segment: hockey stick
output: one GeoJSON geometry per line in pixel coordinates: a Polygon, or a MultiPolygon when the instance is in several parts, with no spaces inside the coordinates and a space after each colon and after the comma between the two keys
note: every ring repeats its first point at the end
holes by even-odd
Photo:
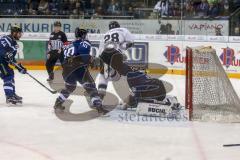
{"type": "Polygon", "coordinates": [[[223,147],[233,147],[240,146],[240,144],[227,144],[223,145],[223,147]]]}
{"type": "MultiPolygon", "coordinates": [[[[58,93],[56,92],[58,91],[54,91],[50,89],[46,86],[33,76],[29,73],[27,71],[26,74],[34,80],[43,87],[51,93],[54,94],[58,93]]],[[[16,63],[12,62],[13,65],[19,69],[21,69],[21,67],[16,63]]]]}

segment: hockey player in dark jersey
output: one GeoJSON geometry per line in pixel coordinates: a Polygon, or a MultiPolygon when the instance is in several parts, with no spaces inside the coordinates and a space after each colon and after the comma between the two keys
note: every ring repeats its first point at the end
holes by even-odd
{"type": "MultiPolygon", "coordinates": [[[[17,55],[17,50],[18,46],[16,41],[20,39],[22,35],[22,30],[19,26],[15,25],[11,27],[11,34],[0,37],[0,76],[4,83],[3,82],[3,87],[5,94],[6,98],[6,102],[12,104],[17,104],[22,103],[22,97],[18,96],[15,91],[15,86],[14,73],[13,69],[8,66],[14,63],[17,63],[15,57],[16,53],[17,55]]],[[[17,68],[15,69],[18,69],[20,73],[25,74],[26,72],[26,68],[25,68],[19,63],[17,68]]]]}
{"type": "Polygon", "coordinates": [[[64,48],[64,59],[65,59],[63,63],[63,76],[65,83],[65,89],[62,90],[59,97],[57,99],[55,103],[54,108],[58,110],[63,110],[66,108],[62,105],[65,101],[76,88],[78,82],[81,84],[86,91],[90,99],[91,108],[98,110],[98,112],[103,113],[107,113],[107,110],[103,109],[102,105],[102,101],[100,97],[96,88],[95,83],[88,70],[88,67],[91,61],[90,51],[91,47],[91,43],[87,40],[87,31],[83,29],[76,28],[75,33],[76,40],[64,48]]]}

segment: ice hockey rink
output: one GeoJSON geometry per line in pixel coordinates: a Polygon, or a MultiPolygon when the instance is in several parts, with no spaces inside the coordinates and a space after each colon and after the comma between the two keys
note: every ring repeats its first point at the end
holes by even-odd
{"type": "MultiPolygon", "coordinates": [[[[240,147],[223,147],[223,144],[233,144],[240,143],[240,123],[234,123],[230,124],[201,122],[177,121],[166,120],[162,121],[157,121],[146,119],[142,117],[138,119],[130,117],[124,119],[126,114],[119,111],[112,111],[109,115],[104,117],[90,118],[80,113],[90,111],[86,99],[82,96],[78,96],[74,95],[69,98],[74,101],[70,109],[71,114],[65,117],[54,113],[53,107],[57,94],[51,94],[26,75],[21,75],[16,72],[16,85],[17,93],[24,97],[24,105],[17,107],[10,107],[5,104],[5,99],[2,87],[2,82],[0,82],[0,129],[0,160],[239,160],[240,156],[240,147]]],[[[184,76],[170,75],[164,75],[161,79],[175,85],[169,94],[177,96],[181,104],[184,104],[184,76]]],[[[46,84],[47,75],[45,71],[28,71],[34,76],[46,84]]],[[[239,95],[240,89],[239,80],[235,79],[230,79],[239,95]]],[[[107,90],[115,94],[112,86],[107,90]]],[[[86,115],[94,117],[94,113],[90,113],[86,115]]],[[[117,103],[116,99],[112,101],[113,105],[117,103]]],[[[131,110],[128,114],[132,114],[131,110]]]]}

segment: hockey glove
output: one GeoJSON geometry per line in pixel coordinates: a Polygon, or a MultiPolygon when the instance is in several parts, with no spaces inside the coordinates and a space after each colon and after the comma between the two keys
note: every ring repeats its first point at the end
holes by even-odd
{"type": "Polygon", "coordinates": [[[25,67],[24,68],[20,62],[17,67],[16,65],[16,68],[20,73],[25,74],[27,73],[27,69],[25,67]]]}

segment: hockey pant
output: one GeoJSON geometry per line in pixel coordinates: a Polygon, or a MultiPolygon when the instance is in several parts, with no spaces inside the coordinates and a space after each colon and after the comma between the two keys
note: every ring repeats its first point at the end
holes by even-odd
{"type": "Polygon", "coordinates": [[[10,97],[14,95],[15,93],[15,88],[14,73],[13,69],[10,68],[8,64],[8,63],[5,62],[1,63],[0,61],[0,76],[3,81],[3,87],[6,97],[10,97]]]}
{"type": "Polygon", "coordinates": [[[59,60],[61,64],[63,63],[64,59],[64,57],[63,52],[59,53],[58,54],[58,50],[53,50],[48,52],[49,56],[46,61],[46,68],[49,75],[53,73],[54,67],[57,61],[59,60]]]}
{"type": "Polygon", "coordinates": [[[97,97],[99,96],[96,87],[95,83],[92,77],[89,72],[87,62],[88,64],[87,59],[85,63],[81,64],[82,59],[81,57],[77,57],[70,62],[67,62],[63,64],[63,77],[65,81],[65,89],[62,90],[60,95],[59,98],[61,101],[65,101],[76,88],[78,82],[81,84],[90,98],[97,97]]]}

